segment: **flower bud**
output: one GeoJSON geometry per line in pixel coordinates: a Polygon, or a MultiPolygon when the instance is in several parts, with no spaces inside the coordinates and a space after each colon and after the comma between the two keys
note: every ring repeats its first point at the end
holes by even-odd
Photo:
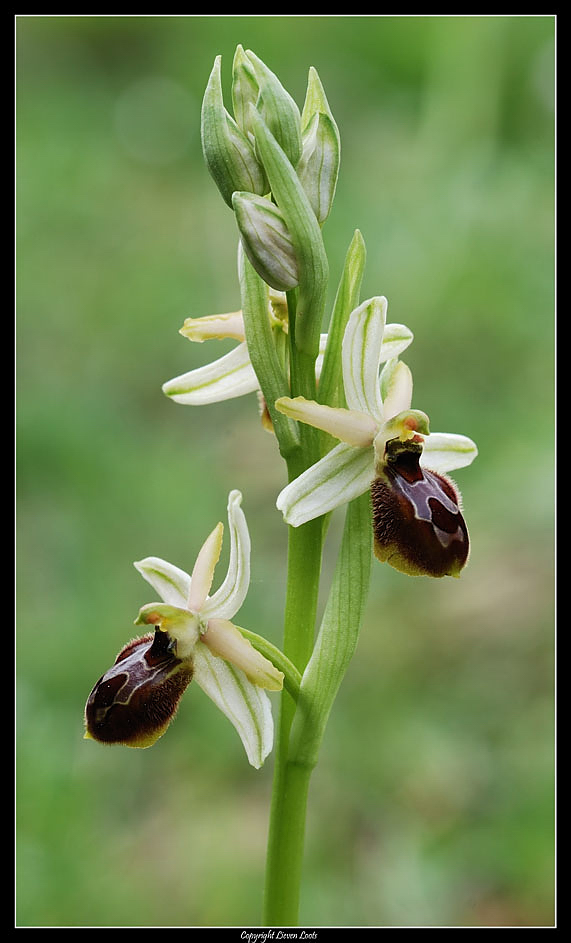
{"type": "Polygon", "coordinates": [[[309,73],[307,92],[301,118],[302,128],[302,154],[296,169],[298,176],[307,195],[320,225],[324,222],[330,212],[334,197],[340,165],[340,135],[331,111],[322,85],[316,70],[312,67],[309,73]]]}
{"type": "Polygon", "coordinates": [[[263,118],[266,125],[288,158],[294,168],[297,164],[302,152],[301,135],[301,116],[297,105],[276,76],[253,52],[247,49],[246,54],[254,69],[259,88],[259,95],[256,106],[263,118]]]}
{"type": "Polygon", "coordinates": [[[246,134],[252,132],[251,123],[249,118],[250,106],[255,106],[259,95],[259,88],[254,69],[242,46],[238,44],[234,57],[232,71],[232,97],[234,117],[241,130],[246,134]]]}
{"type": "Polygon", "coordinates": [[[220,70],[221,57],[217,56],[203,99],[201,119],[201,132],[203,152],[208,169],[226,203],[232,207],[232,192],[239,190],[245,190],[259,194],[267,192],[268,187],[264,171],[255,154],[254,147],[224,107],[222,92],[220,70]]]}
{"type": "Polygon", "coordinates": [[[467,528],[460,510],[460,496],[450,479],[420,466],[419,462],[422,451],[422,440],[418,441],[391,440],[387,443],[385,461],[379,478],[375,479],[371,487],[375,555],[380,560],[407,574],[440,577],[447,575],[458,576],[468,559],[469,543],[467,528]]]}
{"type": "Polygon", "coordinates": [[[298,285],[298,264],[291,237],[280,209],[269,200],[251,193],[233,193],[232,203],[244,250],[257,274],[271,287],[281,291],[286,291],[298,285]]]}
{"type": "Polygon", "coordinates": [[[330,118],[323,114],[316,114],[303,138],[303,152],[297,168],[297,173],[319,223],[323,223],[329,214],[335,194],[340,160],[337,137],[330,118]]]}
{"type": "Polygon", "coordinates": [[[180,660],[174,653],[176,645],[167,633],[158,629],[156,631],[130,641],[119,653],[114,664],[98,681],[89,695],[85,710],[86,738],[109,744],[115,743],[141,748],[149,747],[164,733],[175,714],[181,697],[194,675],[191,659],[180,660]]]}

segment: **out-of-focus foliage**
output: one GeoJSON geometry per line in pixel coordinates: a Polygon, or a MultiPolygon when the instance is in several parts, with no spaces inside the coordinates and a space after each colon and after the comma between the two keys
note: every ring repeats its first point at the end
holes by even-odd
{"type": "MultiPolygon", "coordinates": [[[[280,644],[286,530],[273,504],[285,477],[272,437],[260,426],[255,396],[198,409],[174,405],[160,393],[163,381],[224,353],[226,342],[192,345],[177,333],[185,317],[237,309],[236,224],[207,173],[200,149],[200,102],[215,55],[222,53],[226,95],[235,46],[251,48],[274,70],[301,106],[310,65],[318,69],[342,136],[342,165],[334,208],[324,228],[334,284],[355,227],[363,232],[369,254],[362,295],[386,294],[390,319],[408,324],[416,339],[404,358],[415,374],[414,406],[429,413],[432,429],[461,432],[476,440],[481,453],[472,467],[456,473],[472,538],[471,562],[460,580],[411,579],[376,563],[366,623],[355,658],[335,706],[311,789],[302,918],[307,925],[404,926],[539,926],[553,923],[553,521],[554,17],[368,17],[21,16],[17,18],[18,793],[17,920],[19,926],[128,926],[251,925],[259,922],[272,763],[255,773],[229,723],[191,687],[168,734],[147,752],[104,747],[82,739],[82,710],[90,688],[134,631],[133,619],[150,594],[131,562],[153,553],[188,568],[207,533],[224,516],[228,490],[241,488],[253,543],[253,584],[242,614],[244,623],[280,644]]],[[[338,527],[333,524],[326,560],[331,566],[338,527]]]]}

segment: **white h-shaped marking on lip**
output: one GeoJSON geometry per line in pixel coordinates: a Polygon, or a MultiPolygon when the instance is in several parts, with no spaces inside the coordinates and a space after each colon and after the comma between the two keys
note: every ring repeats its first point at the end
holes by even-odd
{"type": "Polygon", "coordinates": [[[426,478],[428,470],[423,470],[423,479],[408,483],[408,490],[404,488],[400,480],[401,476],[397,474],[394,482],[399,491],[409,500],[414,509],[416,518],[431,523],[437,538],[443,547],[447,547],[455,540],[462,540],[463,535],[459,524],[454,533],[449,533],[443,530],[434,523],[432,511],[428,503],[430,498],[434,498],[440,502],[445,509],[455,516],[459,514],[458,505],[447,495],[436,477],[430,474],[430,479],[426,478]],[[429,488],[429,484],[437,491],[436,495],[429,488]],[[411,493],[413,488],[417,490],[415,494],[411,493]]]}

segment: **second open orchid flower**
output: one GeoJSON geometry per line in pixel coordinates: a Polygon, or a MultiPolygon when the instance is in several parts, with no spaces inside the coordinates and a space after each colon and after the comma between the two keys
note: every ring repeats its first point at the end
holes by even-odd
{"type": "Polygon", "coordinates": [[[412,408],[412,376],[408,367],[396,358],[388,360],[379,378],[387,306],[386,298],[381,296],[363,302],[350,316],[343,339],[342,354],[343,381],[347,408],[334,408],[299,397],[292,399],[285,397],[276,402],[276,408],[288,416],[322,429],[342,441],[284,489],[278,497],[277,504],[287,523],[297,526],[326,513],[366,492],[375,481],[373,510],[375,531],[375,549],[378,557],[411,574],[456,575],[467,560],[468,548],[467,532],[460,512],[460,499],[452,483],[441,474],[470,464],[478,453],[473,441],[462,435],[429,432],[429,420],[425,413],[412,408]],[[435,548],[424,554],[417,547],[427,538],[430,543],[435,535],[435,548]],[[425,557],[439,557],[428,563],[425,557]],[[406,540],[401,536],[408,527],[406,540]]]}
{"type": "Polygon", "coordinates": [[[231,721],[240,735],[250,763],[259,769],[273,745],[273,723],[270,703],[266,690],[281,690],[284,675],[266,658],[257,651],[231,621],[245,599],[250,579],[250,540],[239,491],[232,491],[228,501],[228,518],[231,544],[228,572],[221,586],[209,597],[210,590],[222,543],[223,525],[219,523],[202,546],[191,575],[160,558],[149,557],[134,564],[162,600],[148,604],[140,610],[136,623],[153,626],[155,631],[128,643],[119,654],[114,665],[95,685],[86,704],[86,736],[104,743],[117,743],[137,747],[149,747],[164,733],[176,711],[182,694],[193,678],[231,721]]]}
{"type": "MultiPolygon", "coordinates": [[[[242,313],[239,309],[234,312],[186,319],[179,333],[193,342],[201,343],[207,340],[222,340],[231,339],[239,342],[231,351],[209,363],[167,381],[162,388],[167,397],[180,404],[200,406],[223,401],[260,391],[260,385],[249,356],[242,313]]],[[[284,292],[268,289],[268,316],[272,330],[272,336],[282,363],[286,367],[288,356],[287,345],[288,323],[287,301],[284,292]]],[[[381,359],[385,360],[399,356],[412,341],[413,335],[406,326],[394,323],[385,326],[381,359]]],[[[317,382],[320,376],[327,340],[327,334],[321,334],[318,354],[315,366],[317,382]]]]}

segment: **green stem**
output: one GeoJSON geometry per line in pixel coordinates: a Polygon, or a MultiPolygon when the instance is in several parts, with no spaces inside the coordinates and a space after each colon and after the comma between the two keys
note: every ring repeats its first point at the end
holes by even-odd
{"type": "MultiPolygon", "coordinates": [[[[267,856],[264,919],[266,925],[297,925],[298,918],[308,792],[313,763],[299,763],[289,757],[290,732],[296,709],[296,702],[286,695],[282,695],[276,745],[274,777],[267,856]]],[[[288,567],[283,652],[303,674],[313,650],[325,521],[321,518],[309,522],[298,528],[288,527],[288,567]]],[[[302,395],[310,399],[315,397],[315,362],[317,349],[303,349],[297,344],[299,289],[287,293],[290,352],[290,387],[292,396],[302,395]]],[[[299,448],[287,456],[289,482],[297,477],[319,458],[320,433],[308,425],[299,424],[299,448]]],[[[310,312],[319,323],[323,300],[318,293],[314,312],[310,312]]]]}
{"type": "Polygon", "coordinates": [[[277,762],[276,767],[266,875],[264,926],[297,926],[299,917],[299,902],[302,872],[308,790],[312,767],[286,762],[277,762]]]}
{"type": "MultiPolygon", "coordinates": [[[[288,695],[282,695],[276,745],[276,753],[267,860],[264,919],[265,925],[296,925],[298,921],[299,899],[304,842],[308,788],[313,765],[296,763],[288,759],[289,736],[296,705],[288,695]]],[[[302,672],[312,653],[320,571],[323,528],[322,521],[318,519],[297,528],[289,527],[288,562],[288,579],[284,635],[284,653],[302,672]]]]}
{"type": "MultiPolygon", "coordinates": [[[[256,140],[273,195],[284,216],[291,237],[299,267],[299,286],[288,294],[290,358],[290,396],[302,395],[309,399],[315,398],[315,368],[327,286],[328,264],[320,228],[295,170],[259,114],[253,114],[253,123],[256,140]]],[[[264,920],[269,925],[297,925],[304,841],[307,798],[312,765],[288,760],[290,730],[297,705],[288,694],[281,697],[268,847],[264,920]]],[[[283,651],[302,674],[313,650],[324,529],[323,520],[318,519],[288,530],[288,569],[283,651]]],[[[281,452],[287,462],[289,480],[296,478],[320,457],[320,433],[303,423],[299,429],[299,449],[281,452]]]]}
{"type": "MultiPolygon", "coordinates": [[[[292,763],[288,757],[290,732],[297,704],[290,696],[282,695],[276,742],[274,777],[267,855],[264,909],[265,925],[297,926],[298,921],[308,790],[313,765],[292,763]]],[[[298,528],[288,527],[288,568],[283,647],[284,654],[294,663],[302,674],[313,650],[324,532],[323,521],[318,518],[298,528]]],[[[315,389],[315,359],[301,353],[295,345],[296,315],[296,293],[288,294],[290,354],[290,382],[292,395],[304,394],[311,397],[315,389]]],[[[315,436],[309,427],[301,426],[299,430],[301,449],[290,455],[288,462],[288,475],[290,482],[304,471],[317,457],[315,436]]]]}
{"type": "MultiPolygon", "coordinates": [[[[292,581],[288,583],[290,606],[287,611],[286,636],[289,645],[296,645],[298,663],[303,672],[301,690],[295,705],[290,699],[282,698],[268,855],[265,912],[266,925],[297,925],[303,857],[305,822],[310,777],[318,759],[319,750],[329,715],[338,690],[356,647],[368,591],[372,544],[369,495],[364,494],[349,505],[337,564],[319,634],[308,661],[309,623],[304,638],[294,630],[305,610],[299,610],[300,592],[311,592],[311,580],[319,575],[308,571],[311,534],[303,532],[312,524],[320,526],[320,533],[313,535],[314,539],[323,540],[323,518],[290,532],[290,557],[292,581]]],[[[314,546],[314,562],[322,556],[314,546]]]]}

